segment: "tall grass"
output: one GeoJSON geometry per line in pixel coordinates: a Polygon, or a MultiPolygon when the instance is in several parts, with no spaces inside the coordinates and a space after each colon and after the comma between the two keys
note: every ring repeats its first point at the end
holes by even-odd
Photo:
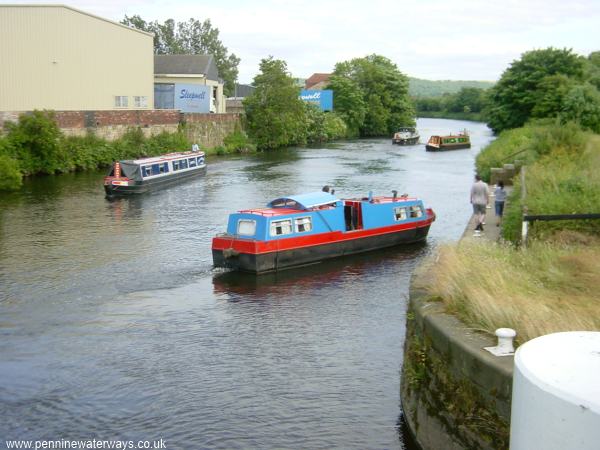
{"type": "Polygon", "coordinates": [[[559,239],[555,238],[552,242],[535,242],[524,251],[507,245],[476,241],[464,241],[457,245],[442,245],[433,271],[434,278],[429,285],[429,293],[442,299],[450,313],[454,313],[470,327],[492,333],[496,328],[509,327],[518,332],[518,341],[523,342],[545,334],[561,331],[586,330],[598,330],[600,326],[600,301],[596,290],[600,283],[600,239],[572,233],[563,233],[559,239]]]}
{"type": "MultiPolygon", "coordinates": [[[[541,156],[535,163],[528,166],[525,174],[526,192],[525,205],[529,214],[543,215],[552,214],[600,213],[600,177],[596,174],[600,173],[600,136],[588,134],[586,143],[570,147],[568,142],[558,143],[553,140],[553,150],[541,156]]],[[[536,222],[530,231],[532,238],[544,238],[559,230],[573,230],[591,233],[600,233],[600,220],[536,222]]],[[[515,242],[519,239],[523,204],[521,202],[521,180],[517,178],[506,209],[503,231],[504,238],[515,242]]]]}

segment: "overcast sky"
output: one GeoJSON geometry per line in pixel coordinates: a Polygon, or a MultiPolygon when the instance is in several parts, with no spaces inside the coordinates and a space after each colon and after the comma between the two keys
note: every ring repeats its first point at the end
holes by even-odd
{"type": "MultiPolygon", "coordinates": [[[[331,72],[336,62],[375,53],[388,57],[408,76],[436,80],[497,80],[505,69],[525,51],[549,47],[571,48],[578,54],[586,55],[600,48],[600,0],[423,0],[419,1],[363,0],[305,0],[301,1],[263,0],[246,1],[238,0],[73,0],[64,4],[119,22],[126,15],[138,14],[147,21],[173,19],[183,21],[192,18],[202,20],[209,18],[219,30],[222,43],[242,60],[239,66],[239,82],[250,83],[257,72],[260,60],[270,55],[286,61],[294,77],[305,78],[316,72],[331,72]]],[[[9,1],[0,0],[0,3],[54,3],[16,0],[9,1]]]]}

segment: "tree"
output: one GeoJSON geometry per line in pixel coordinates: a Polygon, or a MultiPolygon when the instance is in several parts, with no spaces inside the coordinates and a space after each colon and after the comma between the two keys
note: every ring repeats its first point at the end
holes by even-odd
{"type": "MultiPolygon", "coordinates": [[[[382,56],[373,54],[363,58],[358,58],[336,64],[334,72],[334,77],[344,78],[354,83],[360,90],[366,110],[363,123],[359,127],[361,136],[378,136],[393,133],[398,127],[414,125],[414,108],[408,94],[408,78],[398,70],[397,66],[388,59],[382,56]]],[[[340,92],[333,91],[338,103],[346,103],[350,104],[356,101],[343,98],[349,93],[356,94],[352,89],[340,92]]],[[[351,129],[354,124],[348,123],[351,129]]]]}
{"type": "Polygon", "coordinates": [[[250,96],[245,98],[243,102],[246,114],[247,131],[260,150],[275,149],[280,147],[302,143],[306,141],[307,126],[306,109],[303,101],[299,99],[300,90],[295,84],[294,79],[288,74],[286,62],[269,57],[260,62],[260,72],[254,79],[253,83],[255,90],[250,96]]]}
{"type": "Polygon", "coordinates": [[[349,135],[354,136],[358,136],[366,114],[366,106],[360,86],[352,79],[336,75],[331,75],[327,89],[334,90],[334,111],[343,119],[347,126],[349,135]]]}
{"type": "Polygon", "coordinates": [[[581,81],[584,75],[584,60],[569,49],[555,49],[551,47],[543,50],[536,50],[524,53],[519,61],[514,61],[511,65],[502,75],[500,80],[490,91],[490,104],[487,113],[489,126],[496,132],[511,128],[522,127],[528,119],[542,113],[548,117],[558,116],[560,109],[555,108],[561,103],[548,98],[549,91],[548,87],[560,78],[550,78],[562,75],[577,82],[581,81]],[[542,106],[535,107],[542,102],[546,104],[542,106]]]}
{"type": "Polygon", "coordinates": [[[174,19],[168,19],[162,24],[157,21],[147,22],[138,15],[126,16],[121,23],[154,34],[154,53],[159,54],[210,54],[214,57],[220,76],[225,82],[224,90],[226,95],[231,95],[234,91],[238,73],[238,67],[240,60],[234,53],[230,54],[219,38],[219,29],[213,27],[209,19],[204,20],[204,22],[191,18],[187,21],[175,23],[174,19]]]}
{"type": "Polygon", "coordinates": [[[574,121],[578,123],[584,128],[590,129],[596,133],[600,133],[600,92],[590,82],[585,84],[574,86],[565,96],[563,109],[561,117],[564,121],[574,121]]]}

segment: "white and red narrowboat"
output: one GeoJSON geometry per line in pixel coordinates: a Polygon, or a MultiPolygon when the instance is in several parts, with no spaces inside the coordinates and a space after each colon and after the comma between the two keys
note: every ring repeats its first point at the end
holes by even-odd
{"type": "Polygon", "coordinates": [[[153,190],[161,189],[171,185],[205,173],[206,168],[204,151],[187,151],[166,154],[161,156],[132,160],[125,160],[114,162],[108,175],[104,177],[104,187],[107,197],[123,196],[143,193],[153,190]]]}
{"type": "Polygon", "coordinates": [[[373,197],[371,193],[365,198],[341,200],[326,191],[278,198],[270,202],[266,208],[243,210],[229,216],[227,232],[214,237],[212,243],[213,262],[215,267],[224,267],[256,273],[270,272],[318,262],[326,259],[369,251],[397,245],[413,243],[425,240],[430,227],[436,216],[432,209],[426,209],[421,200],[404,195],[398,197],[395,191],[393,197],[373,197]]]}

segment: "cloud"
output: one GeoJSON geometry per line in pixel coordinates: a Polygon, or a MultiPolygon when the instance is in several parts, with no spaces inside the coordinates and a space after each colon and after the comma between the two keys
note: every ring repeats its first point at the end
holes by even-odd
{"type": "Polygon", "coordinates": [[[285,60],[296,77],[307,77],[313,73],[330,71],[337,62],[374,53],[382,54],[394,61],[403,72],[409,75],[440,79],[497,79],[510,63],[526,51],[550,46],[572,48],[583,55],[595,50],[600,38],[600,2],[593,0],[575,0],[567,3],[562,0],[503,0],[426,0],[416,1],[368,0],[309,0],[299,1],[265,0],[258,2],[235,0],[208,1],[204,0],[132,0],[123,4],[120,0],[74,0],[68,5],[117,21],[128,15],[138,14],[147,20],[163,21],[169,18],[182,21],[191,17],[201,20],[209,18],[220,31],[220,37],[229,50],[241,58],[240,81],[250,82],[257,71],[260,59],[271,55],[285,60]]]}

